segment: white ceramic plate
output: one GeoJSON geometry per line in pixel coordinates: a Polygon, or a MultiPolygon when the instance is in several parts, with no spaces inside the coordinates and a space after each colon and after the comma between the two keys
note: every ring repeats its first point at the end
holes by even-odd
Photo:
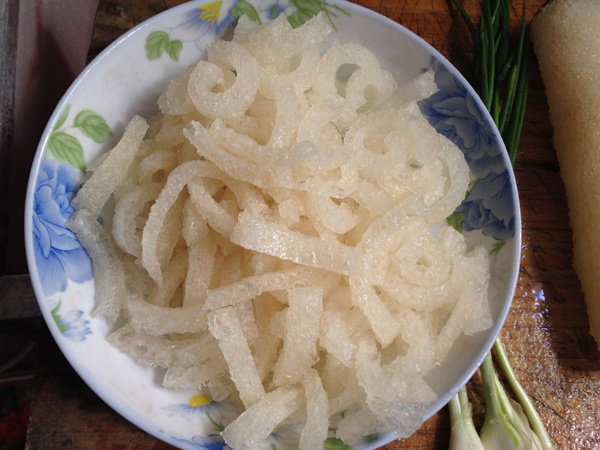
{"type": "MultiPolygon", "coordinates": [[[[493,279],[490,289],[494,326],[485,332],[458,340],[446,361],[427,379],[441,397],[422,419],[427,419],[445,405],[456,391],[470,378],[491,346],[505,319],[516,284],[520,250],[520,214],[513,172],[499,135],[478,97],[458,72],[436,51],[421,39],[396,23],[364,8],[342,1],[327,4],[315,0],[289,1],[226,0],[219,2],[192,1],[158,15],[134,28],[111,45],[84,70],[60,101],[42,137],[31,171],[26,203],[26,248],[32,282],[45,320],[59,346],[75,370],[102,399],[131,422],[160,439],[183,448],[224,448],[217,424],[231,420],[232,407],[213,402],[195,392],[166,390],[158,384],[159,374],[139,366],[106,342],[107,329],[104,320],[91,316],[94,286],[90,261],[75,237],[63,224],[71,212],[70,202],[80,183],[83,168],[103,151],[113,146],[133,114],[140,113],[147,117],[156,110],[156,99],[168,81],[205,54],[205,47],[231,29],[237,14],[246,11],[266,22],[281,12],[299,23],[324,6],[331,12],[337,39],[362,43],[371,48],[399,82],[411,79],[426,68],[433,67],[440,92],[420,103],[421,110],[438,132],[447,136],[462,149],[477,182],[452,218],[471,243],[482,243],[494,252],[493,279]]],[[[395,434],[370,436],[360,448],[375,448],[395,439],[395,434]]],[[[294,442],[298,436],[291,431],[273,435],[272,442],[279,448],[294,442]]]]}

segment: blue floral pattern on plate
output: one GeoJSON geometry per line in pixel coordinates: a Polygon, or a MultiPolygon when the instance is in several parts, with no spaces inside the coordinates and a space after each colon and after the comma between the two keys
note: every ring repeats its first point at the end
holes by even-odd
{"type": "Polygon", "coordinates": [[[510,207],[512,201],[510,187],[510,180],[508,170],[499,173],[491,172],[486,176],[478,180],[469,191],[467,197],[454,213],[462,214],[462,229],[466,231],[481,230],[484,235],[492,237],[497,240],[506,240],[512,238],[515,232],[514,215],[510,207]]]}
{"type": "Polygon", "coordinates": [[[497,144],[497,137],[484,119],[485,113],[467,90],[440,61],[433,59],[431,64],[439,91],[418,103],[420,110],[436,130],[456,144],[462,151],[475,179],[462,204],[456,209],[452,223],[461,231],[481,231],[483,235],[502,241],[514,237],[515,231],[514,205],[512,201],[510,176],[502,157],[502,150],[497,144]]]}
{"type": "Polygon", "coordinates": [[[186,417],[186,416],[199,414],[208,418],[212,424],[215,431],[219,432],[223,430],[227,424],[234,420],[241,412],[237,406],[228,402],[216,402],[208,395],[200,393],[193,396],[189,399],[188,403],[179,403],[165,407],[170,415],[186,417]]]}
{"type": "Polygon", "coordinates": [[[224,430],[226,425],[232,421],[239,415],[240,411],[238,407],[228,402],[215,402],[210,396],[201,393],[193,396],[188,400],[188,403],[178,403],[165,408],[171,415],[184,417],[196,415],[205,416],[211,423],[212,428],[215,433],[204,436],[194,436],[190,439],[174,438],[176,441],[187,444],[188,447],[210,450],[218,450],[229,449],[222,437],[219,433],[224,430]]]}
{"type": "Polygon", "coordinates": [[[63,316],[58,313],[61,306],[60,302],[50,311],[51,315],[61,334],[66,338],[73,341],[80,342],[85,340],[87,335],[92,333],[89,327],[89,321],[85,319],[84,311],[78,310],[72,310],[63,316]]]}
{"type": "Polygon", "coordinates": [[[92,279],[92,270],[90,261],[86,253],[75,236],[64,224],[73,211],[70,202],[79,187],[78,177],[79,172],[67,164],[61,164],[53,160],[43,158],[40,167],[34,194],[33,221],[33,241],[36,265],[43,290],[45,295],[49,296],[57,292],[63,292],[67,286],[67,279],[81,283],[92,279]]]}
{"type": "Polygon", "coordinates": [[[216,39],[221,36],[234,24],[235,20],[230,11],[233,6],[232,2],[222,1],[215,1],[189,10],[185,17],[186,22],[175,28],[186,27],[191,27],[195,37],[194,42],[199,49],[203,50],[207,39],[212,40],[216,39]]]}
{"type": "Polygon", "coordinates": [[[431,125],[435,127],[437,131],[447,137],[459,147],[463,152],[471,170],[476,176],[491,170],[501,170],[505,168],[494,134],[484,120],[484,112],[480,109],[472,96],[468,94],[466,87],[455,78],[442,63],[434,59],[431,63],[431,68],[435,74],[435,82],[438,87],[439,91],[419,103],[420,110],[427,118],[431,125]]]}
{"type": "Polygon", "coordinates": [[[194,436],[190,439],[173,438],[175,441],[185,445],[186,447],[193,448],[200,450],[228,450],[231,448],[225,444],[223,437],[219,434],[213,434],[206,436],[194,436]]]}

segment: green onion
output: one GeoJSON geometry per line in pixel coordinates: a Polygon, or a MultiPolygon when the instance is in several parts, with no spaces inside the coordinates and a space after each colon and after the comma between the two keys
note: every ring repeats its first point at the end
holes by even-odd
{"type": "Polygon", "coordinates": [[[448,405],[451,413],[451,432],[449,450],[483,450],[484,448],[472,420],[472,408],[468,398],[466,388],[463,386],[457,394],[453,397],[448,405]]]}
{"type": "Polygon", "coordinates": [[[506,146],[511,162],[515,160],[521,131],[527,96],[528,43],[525,22],[526,2],[523,3],[520,32],[515,46],[511,48],[509,32],[510,16],[510,0],[483,0],[481,7],[481,19],[478,32],[460,0],[453,0],[466,24],[474,43],[475,51],[475,61],[474,86],[498,127],[506,146]]]}
{"type": "MultiPolygon", "coordinates": [[[[527,102],[529,42],[527,38],[525,21],[526,3],[523,2],[519,35],[515,46],[511,48],[509,28],[510,20],[510,0],[482,0],[479,33],[476,29],[460,0],[453,0],[469,31],[474,42],[475,60],[474,86],[497,126],[503,138],[511,163],[515,162],[527,102]]],[[[553,444],[535,408],[513,371],[501,341],[498,337],[493,347],[496,359],[519,403],[509,398],[503,388],[494,369],[491,351],[486,357],[480,368],[485,395],[486,413],[483,426],[480,432],[481,442],[485,448],[513,449],[528,448],[555,449],[553,444]]],[[[451,423],[451,448],[457,448],[455,442],[468,443],[466,448],[479,448],[473,437],[474,424],[464,386],[449,403],[451,423]]]]}
{"type": "Polygon", "coordinates": [[[507,380],[509,385],[517,398],[529,422],[543,449],[553,449],[554,446],[542,422],[529,397],[519,382],[513,370],[507,355],[500,339],[497,339],[494,345],[494,352],[496,359],[502,370],[507,380]]]}
{"type": "Polygon", "coordinates": [[[485,449],[491,450],[530,449],[543,449],[541,443],[534,431],[530,428],[528,420],[520,404],[509,398],[503,388],[494,369],[491,352],[487,354],[480,368],[484,388],[486,408],[486,412],[483,426],[481,430],[481,440],[485,449]]]}

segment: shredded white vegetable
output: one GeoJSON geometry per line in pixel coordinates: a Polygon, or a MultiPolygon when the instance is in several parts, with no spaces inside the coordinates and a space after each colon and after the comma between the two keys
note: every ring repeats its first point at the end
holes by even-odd
{"type": "Polygon", "coordinates": [[[108,339],[142,365],[165,368],[164,387],[197,390],[213,399],[237,405],[240,416],[228,419],[222,434],[228,446],[238,449],[264,446],[273,430],[300,425],[299,447],[305,449],[319,448],[327,437],[338,437],[353,446],[369,433],[391,431],[407,437],[418,428],[435,395],[425,380],[462,334],[472,334],[492,325],[487,299],[488,257],[482,250],[468,248],[463,237],[443,221],[463,200],[470,174],[461,151],[429,125],[414,103],[437,90],[429,73],[400,88],[369,49],[354,43],[335,43],[322,53],[332,28],[318,15],[296,30],[282,17],[260,26],[242,17],[231,41],[220,41],[209,47],[207,60],[198,62],[169,84],[158,100],[161,113],[148,122],[135,116],[121,141],[97,167],[72,204],[77,209],[70,224],[94,262],[97,311],[116,327],[108,339]],[[98,216],[108,208],[111,220],[98,216]]]}

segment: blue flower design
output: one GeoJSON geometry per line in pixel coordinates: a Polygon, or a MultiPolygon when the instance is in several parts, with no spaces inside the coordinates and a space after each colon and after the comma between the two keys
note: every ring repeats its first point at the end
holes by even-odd
{"type": "Polygon", "coordinates": [[[474,99],[468,92],[465,86],[456,79],[451,72],[446,69],[440,61],[433,60],[431,64],[435,73],[435,81],[440,91],[419,102],[419,107],[422,113],[437,132],[447,137],[463,151],[466,161],[477,176],[490,171],[500,172],[504,167],[500,150],[495,143],[495,137],[493,132],[484,120],[484,113],[474,99]]]}
{"type": "Polygon", "coordinates": [[[58,325],[65,330],[61,332],[65,338],[75,341],[83,341],[87,335],[92,333],[89,327],[88,328],[89,321],[84,319],[84,315],[83,311],[77,310],[72,310],[59,320],[58,325]]]}
{"type": "Polygon", "coordinates": [[[467,89],[440,61],[433,59],[431,64],[435,72],[435,81],[439,91],[418,103],[420,110],[437,132],[447,137],[461,149],[472,172],[478,179],[467,195],[466,199],[456,210],[454,216],[459,218],[461,231],[481,230],[484,235],[500,240],[510,239],[514,236],[515,230],[510,177],[501,153],[501,149],[496,143],[498,139],[493,130],[484,119],[484,112],[467,89]]]}
{"type": "Polygon", "coordinates": [[[166,408],[172,415],[181,416],[187,416],[193,414],[199,414],[203,415],[207,414],[218,413],[220,408],[220,403],[214,401],[208,396],[204,394],[198,394],[193,396],[187,404],[183,403],[169,406],[166,408]],[[206,398],[206,400],[200,402],[193,400],[199,397],[206,398]]]}
{"type": "Polygon", "coordinates": [[[289,448],[291,443],[296,443],[299,441],[301,432],[303,427],[302,425],[294,425],[283,428],[279,428],[272,432],[267,439],[268,444],[272,447],[279,448],[289,448]]]}
{"type": "Polygon", "coordinates": [[[514,217],[511,207],[512,202],[509,173],[507,169],[498,174],[492,172],[474,184],[463,203],[454,212],[461,214],[463,219],[461,225],[463,231],[481,230],[484,235],[492,237],[498,240],[506,240],[512,238],[515,232],[515,224],[514,217]]]}
{"type": "Polygon", "coordinates": [[[81,342],[85,339],[87,335],[92,333],[89,327],[89,321],[85,319],[83,311],[77,310],[72,310],[62,317],[57,313],[61,305],[60,301],[51,311],[51,315],[59,330],[64,337],[73,341],[81,342]]]}
{"type": "Polygon", "coordinates": [[[276,2],[266,8],[265,9],[265,13],[266,13],[269,20],[273,20],[277,18],[280,14],[286,14],[286,7],[282,6],[280,2],[276,2]]]}
{"type": "Polygon", "coordinates": [[[285,14],[283,15],[289,16],[296,10],[292,5],[293,2],[282,1],[278,0],[261,0],[263,1],[252,2],[256,8],[259,18],[259,20],[263,23],[276,19],[280,14],[285,14]]]}
{"type": "Polygon", "coordinates": [[[241,411],[234,404],[227,402],[215,402],[208,394],[198,393],[190,398],[187,404],[183,403],[176,404],[166,407],[167,411],[172,415],[185,417],[186,416],[199,414],[206,417],[212,423],[214,431],[222,432],[226,425],[237,417],[241,411]]]}
{"type": "Polygon", "coordinates": [[[204,42],[206,42],[206,36],[211,41],[222,37],[228,29],[234,25],[235,19],[229,10],[237,3],[237,0],[217,0],[189,10],[185,15],[185,21],[177,27],[188,27],[193,29],[195,37],[194,43],[200,50],[204,50],[204,42]]]}
{"type": "Polygon", "coordinates": [[[33,242],[36,265],[44,294],[48,296],[65,290],[67,285],[67,278],[79,283],[92,279],[92,270],[89,258],[72,232],[65,227],[65,222],[72,212],[70,202],[79,186],[77,178],[78,173],[69,164],[60,164],[52,160],[44,159],[41,164],[34,195],[33,222],[33,242]]]}
{"type": "Polygon", "coordinates": [[[213,434],[206,436],[194,436],[190,439],[172,438],[176,441],[186,445],[188,447],[195,448],[201,450],[228,450],[230,447],[226,445],[221,435],[217,434],[213,434]]]}

